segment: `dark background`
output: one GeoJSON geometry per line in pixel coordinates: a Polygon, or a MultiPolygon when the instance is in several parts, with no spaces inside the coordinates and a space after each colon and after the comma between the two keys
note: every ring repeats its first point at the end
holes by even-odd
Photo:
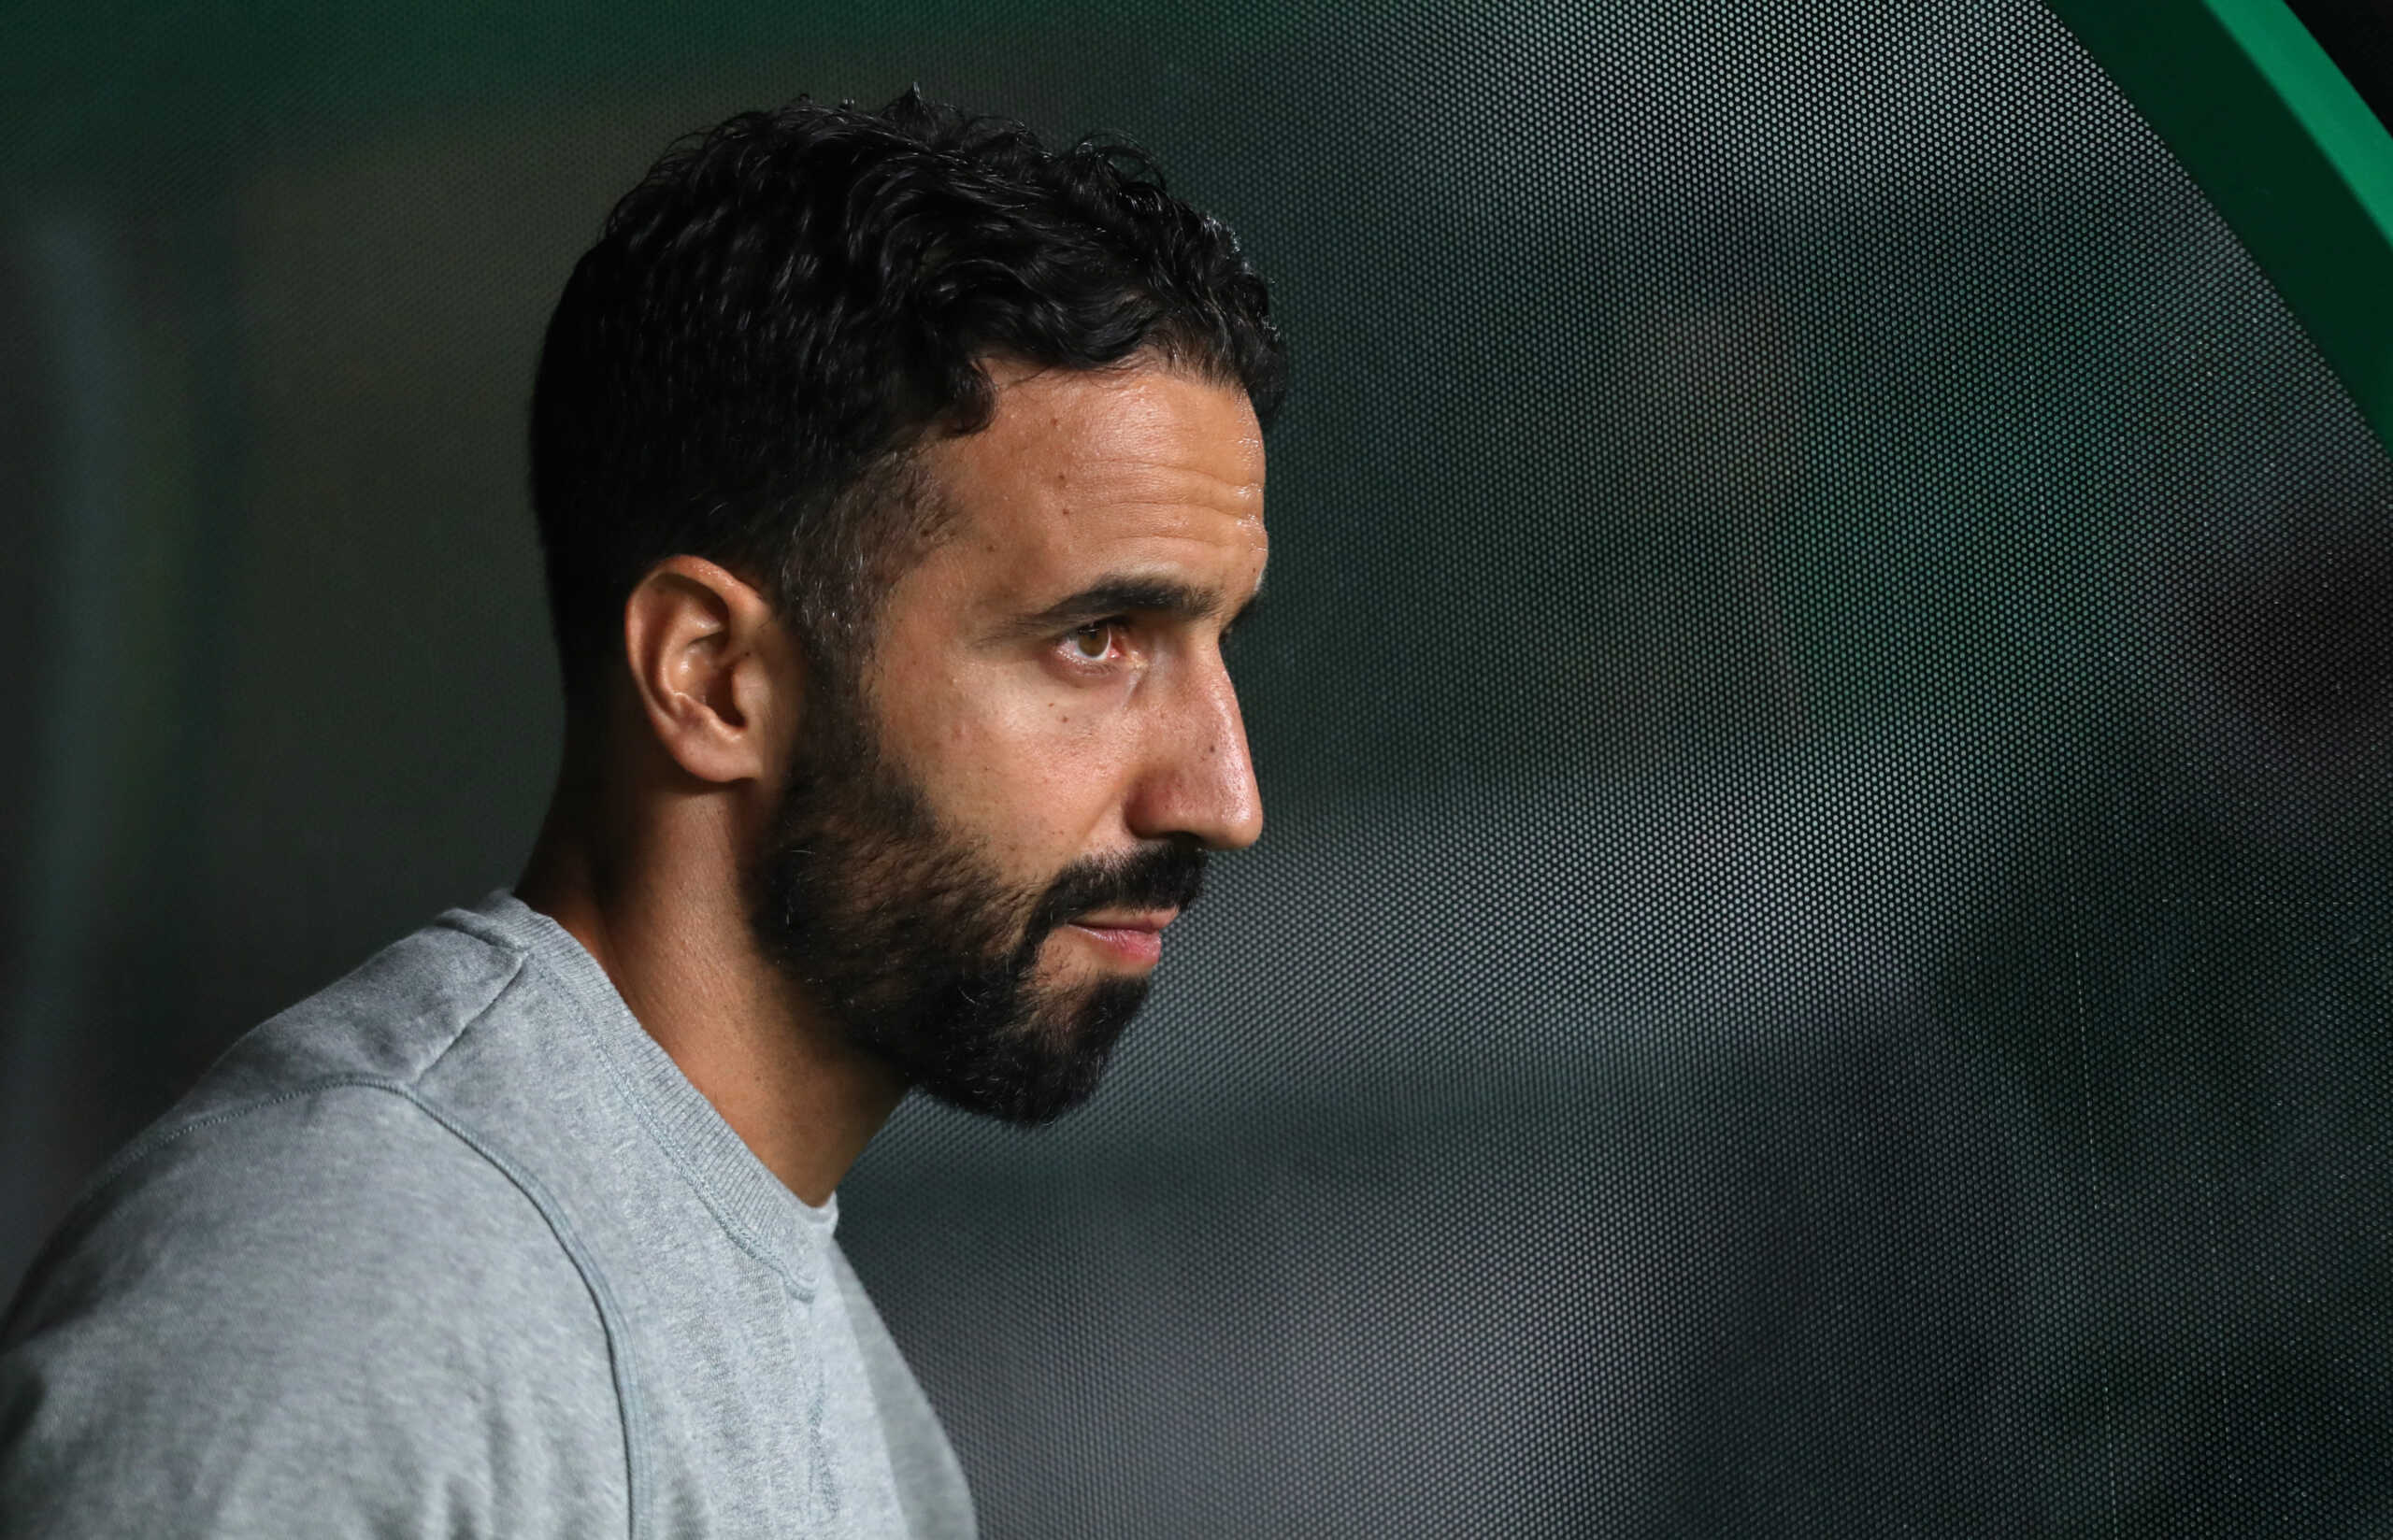
{"type": "Polygon", "coordinates": [[[746,6],[36,7],[18,14],[0,93],[0,1282],[99,1157],[163,1107],[234,1034],[438,911],[512,879],[546,797],[559,721],[519,449],[538,328],[606,207],[674,135],[801,93],[880,102],[908,85],[1061,133],[1125,130],[1245,235],[1295,342],[1297,393],[1271,445],[1272,607],[1237,659],[1271,823],[1256,851],[1225,863],[1098,1103],[1030,1137],[908,1108],[843,1189],[843,1238],[957,1438],[991,1535],[2383,1534],[2393,1529],[2393,1148],[2386,1127],[2393,923],[2393,467],[2243,249],[2111,85],[2037,5],[1502,6],[746,6]]]}

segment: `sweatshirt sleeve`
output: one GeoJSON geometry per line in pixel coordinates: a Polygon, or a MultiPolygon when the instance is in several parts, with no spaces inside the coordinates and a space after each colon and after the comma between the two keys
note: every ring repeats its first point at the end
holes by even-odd
{"type": "Polygon", "coordinates": [[[36,1262],[0,1329],[0,1533],[51,1536],[600,1536],[629,1532],[625,1435],[607,1333],[589,1285],[543,1210],[499,1168],[408,1098],[375,1087],[330,1088],[221,1115],[156,1144],[88,1197],[36,1262]]]}

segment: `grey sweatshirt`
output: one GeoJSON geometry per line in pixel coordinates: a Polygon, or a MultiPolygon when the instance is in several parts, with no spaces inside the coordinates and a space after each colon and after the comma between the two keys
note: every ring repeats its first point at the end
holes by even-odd
{"type": "Polygon", "coordinates": [[[244,1037],[178,1106],[101,1173],[35,1264],[0,1330],[0,1534],[14,1536],[970,1536],[975,1526],[959,1466],[928,1405],[834,1241],[835,1205],[808,1206],[774,1178],[635,1020],[592,957],[549,918],[501,893],[441,919],[244,1037]]]}

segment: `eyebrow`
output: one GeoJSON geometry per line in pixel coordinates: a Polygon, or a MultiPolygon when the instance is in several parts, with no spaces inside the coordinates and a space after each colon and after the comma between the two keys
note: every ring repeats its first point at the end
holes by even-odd
{"type": "MultiPolygon", "coordinates": [[[[1183,621],[1202,620],[1223,612],[1225,598],[1218,590],[1159,577],[1120,576],[1102,579],[1024,620],[1019,629],[1029,635],[1063,629],[1128,612],[1157,614],[1183,621]]],[[[1224,628],[1224,635],[1255,614],[1262,598],[1261,586],[1229,619],[1224,628]]]]}

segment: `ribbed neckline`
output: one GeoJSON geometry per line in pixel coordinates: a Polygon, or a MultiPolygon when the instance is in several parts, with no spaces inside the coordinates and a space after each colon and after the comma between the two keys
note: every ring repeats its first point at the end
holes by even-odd
{"type": "Polygon", "coordinates": [[[643,1122],[734,1240],[782,1274],[792,1286],[810,1294],[821,1274],[822,1251],[837,1224],[837,1192],[819,1207],[803,1202],[766,1167],[635,1017],[597,961],[553,919],[527,905],[508,890],[496,891],[470,908],[442,918],[480,921],[460,927],[532,956],[570,999],[573,1016],[606,1059],[643,1122]]]}

